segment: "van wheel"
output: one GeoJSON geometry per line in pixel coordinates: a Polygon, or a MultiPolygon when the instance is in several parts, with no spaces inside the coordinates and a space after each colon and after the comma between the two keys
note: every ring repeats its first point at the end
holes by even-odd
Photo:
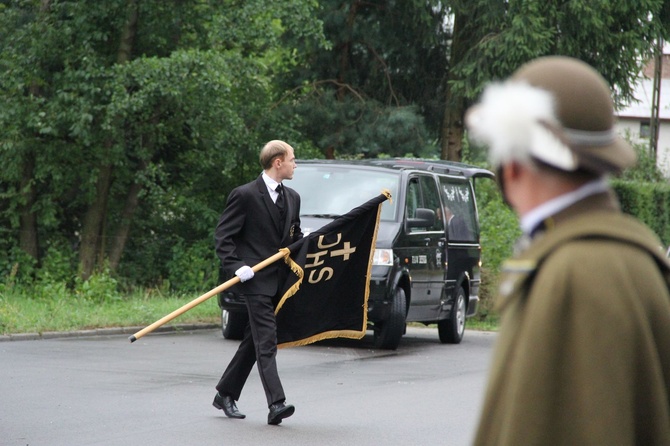
{"type": "Polygon", "coordinates": [[[456,292],[456,296],[452,304],[451,313],[449,319],[440,320],[438,323],[438,328],[439,338],[442,343],[459,344],[464,336],[466,316],[467,309],[465,292],[462,287],[459,287],[456,292]]]}
{"type": "Polygon", "coordinates": [[[406,319],[406,299],[404,289],[400,287],[395,289],[395,294],[391,306],[391,311],[388,319],[379,325],[382,327],[375,328],[374,335],[374,343],[375,347],[381,349],[396,350],[405,331],[406,319]]]}
{"type": "Polygon", "coordinates": [[[224,309],[222,312],[222,334],[225,339],[240,340],[243,338],[245,328],[248,321],[248,317],[246,313],[242,312],[230,312],[224,309]]]}

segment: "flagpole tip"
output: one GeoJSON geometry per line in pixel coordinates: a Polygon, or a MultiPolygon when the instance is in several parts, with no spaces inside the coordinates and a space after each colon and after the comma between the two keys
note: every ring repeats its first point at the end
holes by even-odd
{"type": "Polygon", "coordinates": [[[129,337],[130,343],[132,343],[136,341],[136,339],[135,335],[133,335],[129,337]]]}

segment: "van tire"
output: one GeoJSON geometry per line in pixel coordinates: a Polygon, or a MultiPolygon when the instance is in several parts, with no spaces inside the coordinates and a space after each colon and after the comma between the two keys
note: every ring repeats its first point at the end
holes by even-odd
{"type": "Polygon", "coordinates": [[[243,337],[245,328],[249,318],[245,312],[231,312],[224,309],[222,311],[222,334],[225,339],[236,340],[241,340],[243,337]]]}
{"type": "Polygon", "coordinates": [[[461,286],[456,291],[455,297],[453,301],[449,318],[438,321],[438,330],[439,338],[442,343],[459,344],[462,340],[464,335],[467,307],[465,292],[461,286]]]}
{"type": "Polygon", "coordinates": [[[395,291],[390,311],[389,318],[381,324],[379,328],[375,327],[374,336],[374,344],[376,348],[388,350],[396,350],[405,331],[406,321],[406,296],[403,288],[397,287],[395,291]]]}

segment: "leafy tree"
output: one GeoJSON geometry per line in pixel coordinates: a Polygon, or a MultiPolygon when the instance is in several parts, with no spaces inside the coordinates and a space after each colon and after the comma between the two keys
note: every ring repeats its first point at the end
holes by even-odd
{"type": "Polygon", "coordinates": [[[361,1],[321,0],[318,18],[324,22],[324,33],[330,44],[327,48],[297,44],[300,65],[284,77],[285,89],[293,89],[293,93],[282,102],[283,109],[300,116],[302,132],[329,157],[340,155],[355,155],[373,157],[382,154],[399,156],[410,155],[435,156],[435,138],[429,136],[438,132],[443,106],[443,89],[447,61],[445,57],[449,34],[443,23],[447,11],[445,3],[435,0],[411,0],[395,1],[383,0],[361,1]]]}
{"type": "Polygon", "coordinates": [[[664,176],[656,163],[655,157],[649,153],[649,148],[644,144],[633,144],[633,148],[635,149],[637,156],[637,161],[636,165],[624,171],[620,177],[620,179],[624,181],[646,183],[660,183],[665,184],[669,181],[664,176]]]}
{"type": "Polygon", "coordinates": [[[451,52],[445,122],[442,133],[442,158],[460,159],[461,144],[463,133],[462,119],[465,108],[479,94],[486,81],[504,78],[526,61],[544,55],[567,55],[579,58],[592,65],[609,81],[619,100],[630,99],[633,82],[639,77],[643,63],[650,56],[654,40],[670,31],[670,8],[668,0],[600,0],[587,2],[580,0],[451,0],[450,4],[454,13],[454,41],[451,52]]]}
{"type": "Polygon", "coordinates": [[[285,78],[284,87],[295,92],[282,102],[285,113],[301,118],[301,131],[329,157],[339,154],[374,156],[381,154],[435,156],[437,151],[443,159],[461,160],[464,112],[488,81],[506,77],[521,64],[535,57],[552,54],[571,55],[594,65],[612,85],[618,99],[627,99],[645,58],[649,56],[654,40],[668,31],[670,20],[670,2],[659,0],[626,1],[602,0],[587,2],[580,0],[408,0],[404,1],[384,0],[320,0],[319,18],[323,21],[325,34],[331,45],[327,48],[296,44],[300,65],[285,78]]]}
{"type": "MultiPolygon", "coordinates": [[[[16,245],[38,263],[49,246],[74,247],[81,276],[85,279],[98,269],[120,270],[122,255],[143,284],[162,279],[167,271],[173,246],[198,246],[198,241],[209,239],[225,196],[231,186],[257,173],[257,151],[264,141],[278,137],[299,141],[293,120],[267,111],[282,93],[273,86],[272,77],[292,67],[291,51],[279,38],[290,28],[299,39],[321,41],[320,23],[312,19],[313,2],[299,0],[265,1],[138,0],[81,1],[19,0],[0,3],[0,63],[6,75],[0,78],[0,95],[5,106],[0,111],[0,156],[6,167],[0,174],[0,227],[10,228],[4,252],[13,253],[16,245]],[[146,268],[137,261],[148,260],[146,268]]],[[[0,262],[6,270],[15,265],[18,258],[6,257],[0,262]]]]}
{"type": "Polygon", "coordinates": [[[488,80],[505,77],[521,63],[543,54],[569,54],[586,60],[602,72],[622,99],[626,97],[654,38],[669,34],[670,2],[659,0],[622,1],[458,0],[276,0],[106,0],[0,0],[0,129],[0,271],[7,276],[39,275],[42,270],[62,278],[67,263],[84,278],[106,268],[133,283],[151,284],[172,278],[176,285],[210,280],[217,267],[194,261],[211,257],[211,232],[230,188],[258,174],[257,150],[266,140],[280,137],[294,143],[299,156],[437,156],[441,139],[443,157],[459,159],[462,136],[462,113],[488,80]],[[198,271],[178,272],[191,266],[198,271]]]}

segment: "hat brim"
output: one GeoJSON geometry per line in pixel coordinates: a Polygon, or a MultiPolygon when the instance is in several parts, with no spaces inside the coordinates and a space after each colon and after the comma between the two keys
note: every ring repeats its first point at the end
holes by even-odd
{"type": "Polygon", "coordinates": [[[636,154],[632,147],[620,136],[616,136],[614,142],[608,145],[603,146],[575,147],[572,148],[578,159],[578,165],[587,170],[594,171],[601,174],[610,173],[618,174],[624,170],[635,165],[637,160],[636,154]]]}

